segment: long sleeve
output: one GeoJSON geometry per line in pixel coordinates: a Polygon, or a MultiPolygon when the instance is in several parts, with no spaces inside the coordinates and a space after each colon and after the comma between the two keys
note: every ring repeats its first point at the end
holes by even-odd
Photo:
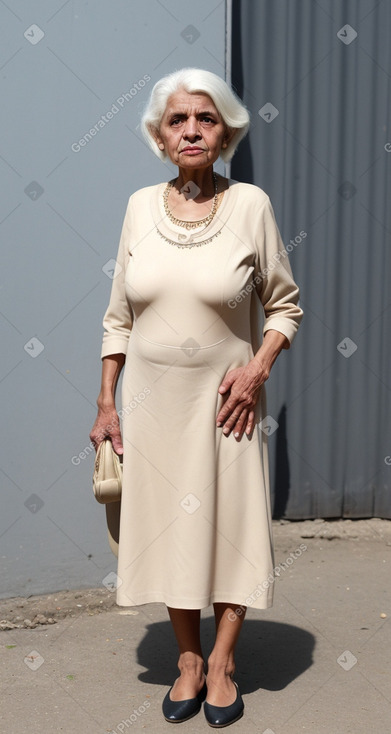
{"type": "Polygon", "coordinates": [[[264,310],[264,324],[263,333],[270,329],[274,329],[284,334],[291,344],[301,322],[303,311],[298,305],[299,297],[299,289],[294,280],[289,262],[288,255],[281,238],[270,199],[267,197],[262,207],[257,224],[256,239],[256,265],[254,273],[254,284],[264,310]]]}
{"type": "Polygon", "coordinates": [[[104,331],[102,343],[101,358],[110,355],[118,353],[126,354],[128,342],[133,323],[133,316],[128,302],[126,298],[125,287],[125,276],[126,270],[129,260],[129,237],[131,229],[132,203],[132,197],[130,197],[127,208],[122,228],[111,291],[109,303],[103,319],[103,323],[104,331]]]}

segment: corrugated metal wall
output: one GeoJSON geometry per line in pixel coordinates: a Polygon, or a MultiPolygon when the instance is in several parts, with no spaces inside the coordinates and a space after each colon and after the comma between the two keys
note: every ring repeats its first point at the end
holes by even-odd
{"type": "Polygon", "coordinates": [[[391,323],[391,250],[391,106],[390,91],[391,69],[391,2],[374,0],[232,0],[232,84],[252,113],[252,129],[232,162],[231,177],[257,184],[270,195],[285,244],[290,252],[291,265],[301,289],[301,304],[306,314],[292,350],[281,354],[268,383],[268,407],[280,427],[270,439],[274,515],[291,519],[321,517],[391,517],[391,323]]]}

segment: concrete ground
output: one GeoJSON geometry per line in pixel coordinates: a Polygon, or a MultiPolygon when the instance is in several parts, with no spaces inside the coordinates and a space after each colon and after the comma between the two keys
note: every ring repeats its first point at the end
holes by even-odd
{"type": "MultiPolygon", "coordinates": [[[[228,729],[234,734],[365,734],[391,731],[390,600],[391,522],[383,520],[325,522],[315,521],[274,523],[276,562],[275,604],[267,611],[248,609],[236,656],[238,682],[245,705],[244,717],[228,729]],[[301,543],[306,546],[296,558],[295,552],[301,543]]],[[[0,605],[2,666],[1,671],[2,730],[8,734],[47,734],[55,732],[91,734],[121,733],[134,731],[195,733],[211,731],[202,713],[175,728],[161,717],[161,700],[177,675],[175,643],[164,604],[152,604],[129,609],[116,607],[111,592],[103,589],[68,591],[28,600],[3,600],[0,605]]],[[[202,612],[202,638],[206,657],[213,642],[213,619],[210,608],[202,612]]]]}

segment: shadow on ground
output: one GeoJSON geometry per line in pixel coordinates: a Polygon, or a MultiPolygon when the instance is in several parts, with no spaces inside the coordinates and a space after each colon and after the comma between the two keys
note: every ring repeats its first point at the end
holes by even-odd
{"type": "MultiPolygon", "coordinates": [[[[315,639],[312,634],[296,626],[269,621],[246,619],[242,630],[236,653],[236,680],[242,693],[250,693],[261,688],[272,691],[283,689],[312,665],[315,639]]],[[[138,663],[146,669],[139,676],[140,680],[147,683],[171,686],[178,674],[177,663],[177,647],[171,623],[167,621],[147,625],[147,632],[138,647],[138,663]]],[[[214,639],[214,617],[201,619],[201,637],[205,659],[212,648],[214,639]]]]}

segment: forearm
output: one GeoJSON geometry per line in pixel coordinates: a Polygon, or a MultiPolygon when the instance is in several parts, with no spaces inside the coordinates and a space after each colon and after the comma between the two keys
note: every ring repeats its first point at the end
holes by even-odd
{"type": "Polygon", "coordinates": [[[270,329],[265,332],[261,347],[254,356],[254,360],[257,364],[261,372],[269,374],[272,366],[282,350],[289,348],[289,341],[285,335],[278,331],[270,329]]]}
{"type": "Polygon", "coordinates": [[[102,368],[101,389],[97,400],[97,404],[99,408],[111,407],[115,402],[115,395],[117,383],[122,369],[125,362],[125,354],[119,353],[104,357],[102,360],[102,368]]]}

